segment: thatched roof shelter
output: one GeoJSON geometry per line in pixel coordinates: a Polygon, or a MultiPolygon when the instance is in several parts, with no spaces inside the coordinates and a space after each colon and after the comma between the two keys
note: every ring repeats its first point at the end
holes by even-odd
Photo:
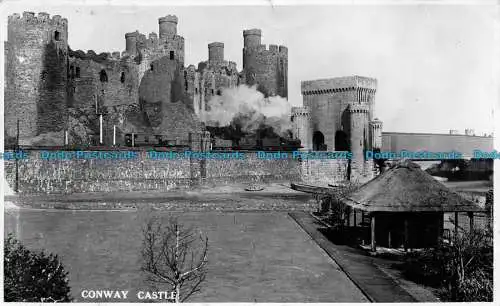
{"type": "Polygon", "coordinates": [[[395,164],[389,169],[374,179],[366,183],[359,188],[344,199],[344,203],[355,209],[368,212],[470,212],[485,211],[480,206],[462,197],[448,188],[421,169],[419,165],[408,160],[404,160],[395,164]]]}

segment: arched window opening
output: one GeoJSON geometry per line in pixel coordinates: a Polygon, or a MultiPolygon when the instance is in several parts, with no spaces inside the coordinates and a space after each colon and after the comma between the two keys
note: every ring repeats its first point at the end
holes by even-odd
{"type": "Polygon", "coordinates": [[[214,89],[211,89],[211,94],[214,95],[214,89]]]}
{"type": "Polygon", "coordinates": [[[185,91],[188,91],[188,83],[189,82],[185,81],[185,91]]]}
{"type": "Polygon", "coordinates": [[[124,83],[125,81],[125,73],[123,72],[122,71],[120,79],[121,83],[124,83]]]}
{"type": "Polygon", "coordinates": [[[170,60],[174,60],[174,51],[170,51],[170,60]]]}
{"type": "Polygon", "coordinates": [[[198,94],[198,88],[195,88],[195,93],[198,94]]]}
{"type": "Polygon", "coordinates": [[[335,133],[335,151],[349,151],[349,143],[347,135],[344,131],[343,131],[340,130],[335,133]]]}
{"type": "Polygon", "coordinates": [[[54,38],[56,41],[60,41],[61,40],[60,33],[59,31],[55,31],[54,34],[54,38]]]}
{"type": "Polygon", "coordinates": [[[103,82],[108,82],[108,79],[106,71],[104,69],[100,71],[100,81],[103,82]]]}
{"type": "Polygon", "coordinates": [[[73,65],[71,65],[70,68],[70,77],[73,78],[75,77],[75,70],[73,65]]]}
{"type": "Polygon", "coordinates": [[[326,151],[327,149],[327,148],[324,142],[324,136],[322,132],[318,131],[317,131],[313,133],[313,150],[316,151],[326,151]]]}
{"type": "Polygon", "coordinates": [[[150,66],[150,70],[153,71],[154,71],[154,66],[152,63],[150,66]]]}
{"type": "Polygon", "coordinates": [[[221,89],[217,90],[217,95],[219,95],[220,97],[221,93],[221,90],[219,90],[221,89]]]}

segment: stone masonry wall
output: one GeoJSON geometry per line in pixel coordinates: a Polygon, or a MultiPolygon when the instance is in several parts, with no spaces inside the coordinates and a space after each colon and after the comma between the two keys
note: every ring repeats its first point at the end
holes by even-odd
{"type": "Polygon", "coordinates": [[[335,184],[347,180],[348,164],[348,160],[337,160],[306,160],[302,162],[300,166],[301,176],[301,180],[307,184],[327,186],[329,184],[335,184]]]}
{"type": "MultiPolygon", "coordinates": [[[[29,159],[19,161],[19,189],[21,193],[29,194],[94,192],[129,191],[166,191],[176,188],[186,188],[192,185],[194,181],[209,184],[247,183],[256,182],[264,183],[279,182],[302,181],[310,183],[335,183],[346,179],[347,160],[305,160],[301,162],[295,159],[269,160],[258,159],[254,153],[248,152],[245,160],[206,160],[204,165],[200,166],[200,160],[180,159],[168,160],[155,160],[147,158],[144,152],[139,152],[138,159],[88,159],[54,160],[47,161],[40,158],[40,151],[29,151],[29,159]]],[[[6,181],[13,187],[15,178],[15,162],[10,160],[4,161],[6,181]]]]}

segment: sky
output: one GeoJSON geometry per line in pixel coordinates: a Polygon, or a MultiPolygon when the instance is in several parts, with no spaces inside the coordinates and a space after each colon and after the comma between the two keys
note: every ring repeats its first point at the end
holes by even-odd
{"type": "MultiPolygon", "coordinates": [[[[97,52],[123,51],[125,47],[124,33],[138,30],[145,34],[158,31],[158,18],[173,13],[179,17],[178,34],[185,38],[185,66],[208,59],[208,42],[219,41],[225,43],[225,59],[235,61],[242,70],[243,29],[262,28],[262,43],[286,45],[289,51],[289,102],[293,105],[302,105],[300,81],[355,75],[373,77],[379,81],[375,102],[375,116],[384,122],[383,131],[404,132],[448,133],[451,128],[462,132],[467,128],[473,128],[477,135],[494,132],[493,109],[498,103],[498,65],[497,8],[494,3],[461,5],[446,3],[432,6],[424,2],[412,2],[402,5],[376,4],[338,5],[313,5],[177,6],[167,1],[161,6],[94,5],[95,1],[76,1],[71,5],[49,2],[30,4],[18,0],[1,4],[2,42],[6,39],[6,26],[7,15],[29,11],[58,14],[68,19],[69,44],[72,49],[93,50],[97,52]]],[[[110,0],[104,3],[118,3],[110,0]]]]}

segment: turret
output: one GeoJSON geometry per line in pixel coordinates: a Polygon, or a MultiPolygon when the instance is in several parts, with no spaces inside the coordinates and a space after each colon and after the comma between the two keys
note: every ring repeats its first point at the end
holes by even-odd
{"type": "Polygon", "coordinates": [[[247,48],[252,48],[257,47],[261,45],[261,30],[259,29],[248,29],[250,30],[245,30],[243,31],[244,43],[244,47],[247,48]]]}
{"type": "Polygon", "coordinates": [[[164,41],[171,37],[177,35],[177,30],[178,18],[174,15],[167,15],[167,16],[159,18],[159,34],[160,40],[164,41]]]}
{"type": "Polygon", "coordinates": [[[365,138],[365,129],[366,121],[368,120],[369,106],[365,104],[351,104],[348,109],[350,117],[349,121],[350,123],[350,150],[352,154],[351,165],[351,177],[356,177],[363,173],[364,165],[365,138]]]}
{"type": "Polygon", "coordinates": [[[268,49],[261,42],[261,37],[262,33],[260,29],[243,30],[244,41],[243,56],[243,70],[245,83],[250,86],[256,85],[259,90],[266,96],[279,96],[287,98],[288,94],[288,61],[287,48],[283,46],[279,46],[275,44],[270,44],[268,49]]]}
{"type": "Polygon", "coordinates": [[[125,34],[126,44],[126,51],[129,55],[134,56],[136,55],[137,51],[137,39],[139,34],[138,31],[134,31],[136,32],[127,33],[125,34]]]}
{"type": "Polygon", "coordinates": [[[383,122],[376,118],[374,120],[370,122],[371,140],[371,149],[381,149],[382,147],[382,132],[383,122]]]}
{"type": "Polygon", "coordinates": [[[302,150],[309,151],[307,150],[312,150],[312,135],[310,109],[307,107],[292,107],[291,115],[293,139],[299,139],[303,148],[302,150]]]}
{"type": "Polygon", "coordinates": [[[5,131],[8,136],[16,136],[17,119],[20,123],[20,144],[25,143],[29,138],[45,133],[62,131],[66,125],[66,107],[67,93],[66,88],[68,73],[67,65],[68,57],[68,27],[67,19],[57,15],[50,18],[50,14],[42,12],[37,15],[32,12],[24,12],[21,17],[18,13],[8,17],[7,37],[6,70],[5,99],[4,111],[5,117],[5,131]]]}
{"type": "Polygon", "coordinates": [[[209,65],[211,65],[217,63],[222,63],[224,60],[224,44],[220,42],[215,42],[208,44],[209,56],[209,65]]]}

